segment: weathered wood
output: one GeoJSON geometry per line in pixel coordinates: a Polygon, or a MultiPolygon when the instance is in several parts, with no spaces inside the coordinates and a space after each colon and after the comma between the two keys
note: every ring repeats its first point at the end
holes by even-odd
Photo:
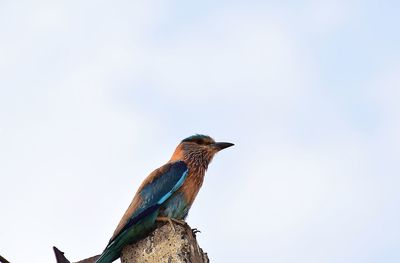
{"type": "MultiPolygon", "coordinates": [[[[121,263],[171,263],[208,263],[209,261],[208,257],[199,246],[197,242],[196,237],[191,228],[187,225],[183,226],[178,224],[174,224],[174,229],[168,222],[167,224],[161,225],[157,228],[145,238],[131,245],[126,246],[121,253],[121,263]]],[[[70,263],[63,253],[55,247],[53,247],[56,257],[58,263],[70,263]]],[[[97,255],[74,263],[94,263],[99,256],[97,255]]]]}
{"type": "Polygon", "coordinates": [[[207,254],[202,251],[197,242],[194,234],[192,230],[188,225],[184,226],[178,224],[174,224],[174,230],[170,224],[165,224],[155,230],[146,238],[132,245],[129,245],[124,248],[121,254],[121,263],[159,263],[157,262],[166,263],[185,263],[189,262],[196,263],[208,263],[209,261],[207,254]]]}
{"type": "MultiPolygon", "coordinates": [[[[56,261],[58,263],[72,263],[64,256],[64,252],[60,251],[57,247],[53,247],[54,253],[55,253],[56,261]]],[[[97,255],[79,261],[74,263],[94,263],[100,256],[101,255],[97,255]]]]}

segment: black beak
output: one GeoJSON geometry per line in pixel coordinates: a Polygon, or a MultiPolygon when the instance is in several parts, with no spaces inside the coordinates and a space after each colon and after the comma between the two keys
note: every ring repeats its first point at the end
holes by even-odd
{"type": "Polygon", "coordinates": [[[234,145],[233,143],[225,142],[216,142],[215,144],[214,142],[214,147],[219,151],[226,148],[230,147],[234,145]]]}

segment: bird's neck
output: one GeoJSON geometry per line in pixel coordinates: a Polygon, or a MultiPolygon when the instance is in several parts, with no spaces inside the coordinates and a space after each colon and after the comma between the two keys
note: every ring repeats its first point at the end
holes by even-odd
{"type": "Polygon", "coordinates": [[[203,183],[205,173],[211,160],[212,160],[213,154],[199,150],[191,149],[185,149],[180,145],[179,145],[172,156],[170,162],[184,161],[188,167],[189,173],[185,182],[179,190],[185,195],[185,199],[190,207],[193,202],[203,183]]]}
{"type": "Polygon", "coordinates": [[[181,146],[179,145],[174,152],[169,162],[174,162],[183,160],[184,156],[184,152],[181,146]]]}
{"type": "Polygon", "coordinates": [[[205,175],[204,174],[208,167],[208,166],[212,159],[212,154],[205,151],[186,150],[184,149],[180,146],[178,146],[171,158],[169,162],[182,161],[184,161],[187,165],[190,171],[194,172],[205,175]]]}

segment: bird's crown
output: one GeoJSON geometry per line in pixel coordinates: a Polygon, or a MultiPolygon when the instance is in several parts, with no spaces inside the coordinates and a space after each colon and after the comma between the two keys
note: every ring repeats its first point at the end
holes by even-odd
{"type": "Polygon", "coordinates": [[[199,134],[195,134],[182,140],[182,143],[187,142],[192,142],[201,145],[207,145],[215,143],[214,138],[213,140],[210,136],[199,134]]]}

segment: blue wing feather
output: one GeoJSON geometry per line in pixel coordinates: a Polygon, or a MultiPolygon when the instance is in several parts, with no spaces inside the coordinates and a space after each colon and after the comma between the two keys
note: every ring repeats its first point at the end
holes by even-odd
{"type": "Polygon", "coordinates": [[[183,183],[187,175],[188,169],[186,165],[183,161],[179,161],[174,163],[171,163],[169,169],[143,188],[140,194],[142,198],[143,202],[141,206],[144,207],[149,206],[147,205],[161,204],[173,194],[183,183]]]}
{"type": "Polygon", "coordinates": [[[140,220],[145,217],[151,212],[148,211],[154,211],[158,209],[183,183],[186,178],[188,173],[188,169],[186,164],[182,161],[177,162],[169,164],[169,169],[143,188],[139,193],[143,201],[137,209],[130,218],[124,228],[119,232],[122,233],[140,220]]]}
{"type": "Polygon", "coordinates": [[[148,231],[154,223],[155,219],[158,214],[158,210],[163,203],[183,184],[188,174],[188,166],[182,161],[171,163],[169,163],[162,167],[163,172],[156,176],[151,182],[144,186],[138,194],[140,195],[142,202],[133,213],[124,226],[115,237],[111,239],[100,257],[96,262],[111,262],[120,256],[119,254],[123,246],[137,239],[140,235],[144,234],[143,231],[148,231]],[[133,230],[139,227],[137,230],[133,230]]]}

